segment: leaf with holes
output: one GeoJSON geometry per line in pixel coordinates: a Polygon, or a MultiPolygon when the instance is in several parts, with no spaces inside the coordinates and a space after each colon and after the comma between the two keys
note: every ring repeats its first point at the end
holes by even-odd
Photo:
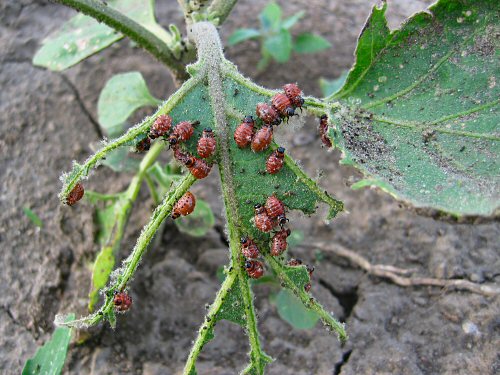
{"type": "Polygon", "coordinates": [[[356,52],[356,61],[342,89],[329,98],[340,100],[345,106],[330,119],[334,124],[329,133],[334,142],[344,153],[343,163],[353,165],[364,172],[366,178],[352,187],[375,186],[425,212],[436,212],[457,218],[498,216],[500,209],[500,85],[497,81],[500,76],[500,1],[457,1],[441,0],[426,12],[416,14],[404,24],[400,30],[390,31],[385,18],[386,4],[379,8],[375,7],[360,36],[356,52]]]}
{"type": "MultiPolygon", "coordinates": [[[[328,328],[337,332],[342,340],[346,337],[344,328],[303,289],[310,279],[305,267],[286,267],[284,257],[275,258],[269,255],[271,234],[262,232],[256,228],[254,221],[254,204],[264,204],[267,198],[273,194],[283,202],[288,211],[297,210],[307,215],[314,214],[319,204],[327,204],[330,219],[343,210],[343,204],[321,189],[316,182],[305,174],[289,155],[285,155],[283,168],[277,173],[272,175],[266,172],[266,161],[270,153],[279,146],[273,143],[270,149],[256,153],[249,148],[239,149],[233,137],[235,130],[247,115],[255,115],[257,102],[268,102],[276,92],[262,88],[241,76],[235,67],[225,59],[214,26],[208,23],[195,23],[192,31],[198,47],[199,61],[189,67],[191,78],[175,93],[159,107],[156,113],[105,146],[81,165],[75,163],[73,171],[63,176],[64,187],[60,195],[63,200],[79,180],[86,177],[92,168],[110,152],[146,136],[156,117],[161,114],[168,114],[176,124],[182,121],[199,122],[194,128],[193,137],[177,146],[182,152],[197,156],[197,143],[205,127],[212,127],[217,143],[217,151],[214,156],[206,161],[219,169],[226,216],[231,255],[231,263],[226,273],[226,277],[208,313],[208,318],[200,330],[187,362],[184,374],[195,373],[196,359],[203,347],[213,336],[213,325],[217,320],[226,319],[243,326],[250,342],[250,363],[243,373],[262,374],[265,366],[271,360],[261,348],[249,279],[245,269],[245,259],[241,256],[240,241],[242,236],[249,236],[257,243],[263,255],[284,286],[292,291],[308,309],[317,313],[328,328]]],[[[106,290],[106,300],[104,306],[95,314],[77,321],[75,325],[91,326],[104,319],[113,318],[112,292],[125,288],[155,232],[163,220],[170,215],[173,205],[195,181],[189,173],[168,193],[163,202],[154,212],[150,222],[141,233],[132,254],[126,259],[113,282],[106,290]]],[[[281,131],[286,131],[291,125],[285,123],[281,125],[281,131]]],[[[262,120],[256,119],[256,129],[263,126],[262,120]]],[[[160,139],[154,142],[164,142],[160,139]]]]}
{"type": "MultiPolygon", "coordinates": [[[[88,16],[78,14],[65,23],[56,33],[45,40],[33,59],[33,65],[42,66],[55,71],[62,71],[78,63],[88,57],[106,48],[117,41],[123,38],[123,35],[88,16]]],[[[130,17],[168,44],[172,43],[172,36],[157,23],[154,17],[154,0],[108,0],[105,5],[112,7],[130,17]]]]}

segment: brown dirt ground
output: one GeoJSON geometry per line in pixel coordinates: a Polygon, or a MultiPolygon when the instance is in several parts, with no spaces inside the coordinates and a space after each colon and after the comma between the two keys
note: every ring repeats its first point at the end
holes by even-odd
{"type": "MultiPolygon", "coordinates": [[[[60,206],[57,196],[60,186],[58,175],[69,168],[73,159],[82,161],[91,151],[88,144],[99,140],[95,124],[97,97],[105,82],[114,74],[134,70],[142,72],[156,97],[166,97],[175,89],[167,71],[145,53],[134,48],[125,40],[61,74],[31,66],[31,59],[43,38],[74,12],[46,1],[4,0],[0,3],[0,161],[0,248],[0,281],[5,290],[0,296],[0,373],[18,374],[26,359],[51,336],[55,313],[75,311],[84,315],[89,284],[89,263],[97,251],[92,207],[85,203],[72,208],[60,206]],[[41,230],[36,229],[22,213],[23,205],[32,208],[45,223],[41,230]]],[[[350,340],[344,348],[319,325],[311,331],[297,331],[281,320],[267,297],[270,288],[258,287],[255,292],[264,349],[277,360],[268,367],[268,374],[494,374],[500,372],[500,315],[499,300],[464,292],[450,292],[433,288],[403,288],[365,274],[342,259],[326,255],[324,260],[316,265],[313,294],[347,324],[350,340]]],[[[199,196],[210,201],[217,217],[217,227],[201,240],[184,236],[169,222],[160,241],[145,258],[130,288],[136,304],[127,316],[120,316],[116,332],[105,326],[95,330],[92,340],[72,346],[64,372],[78,374],[179,374],[204,313],[204,305],[212,300],[219,284],[215,274],[217,267],[227,262],[227,250],[221,238],[223,225],[216,172],[205,182],[194,189],[199,196]]],[[[496,223],[476,225],[454,225],[419,216],[399,206],[396,201],[373,190],[352,191],[346,186],[356,171],[337,165],[338,153],[324,153],[313,133],[315,122],[311,120],[293,136],[285,135],[293,146],[291,152],[313,176],[323,169],[322,185],[344,202],[350,213],[326,225],[319,214],[310,219],[297,216],[292,222],[305,233],[304,244],[319,240],[349,247],[374,262],[416,269],[423,275],[498,283],[500,225],[496,223]]],[[[289,81],[298,81],[307,94],[319,94],[318,77],[334,78],[351,65],[356,36],[375,1],[281,0],[286,16],[304,8],[308,15],[294,31],[313,30],[329,38],[334,48],[312,56],[295,56],[287,65],[271,65],[265,73],[257,74],[254,69],[260,51],[253,41],[226,50],[244,74],[269,87],[278,87],[289,81]]],[[[233,374],[243,367],[248,348],[244,334],[230,322],[217,325],[216,339],[205,348],[198,365],[199,374],[233,374]]],[[[238,27],[247,27],[258,22],[256,13],[267,1],[245,1],[240,2],[221,30],[223,41],[238,27]]],[[[142,193],[132,216],[121,254],[126,257],[153,207],[146,192],[142,193]]],[[[101,167],[91,178],[88,187],[105,193],[125,189],[130,176],[113,173],[101,167]]],[[[390,2],[390,23],[393,28],[409,14],[426,6],[427,1],[396,1],[390,2]]],[[[158,16],[162,24],[183,23],[175,1],[158,1],[158,16]]],[[[315,251],[299,245],[290,252],[313,263],[315,251]]]]}

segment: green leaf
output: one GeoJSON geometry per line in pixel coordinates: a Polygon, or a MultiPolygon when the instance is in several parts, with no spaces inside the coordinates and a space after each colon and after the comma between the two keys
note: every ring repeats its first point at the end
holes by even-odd
{"type": "Polygon", "coordinates": [[[354,186],[368,185],[376,186],[423,212],[439,211],[443,214],[455,217],[499,216],[500,203],[500,135],[498,125],[500,121],[500,85],[497,81],[500,73],[500,49],[497,36],[500,31],[500,1],[455,1],[441,0],[426,12],[416,14],[406,22],[400,30],[390,31],[385,18],[386,5],[374,9],[359,39],[356,54],[356,62],[349,75],[343,88],[331,98],[340,99],[345,107],[333,117],[335,128],[330,127],[330,136],[345,155],[344,164],[354,165],[365,174],[366,180],[354,186]]]}
{"type": "MultiPolygon", "coordinates": [[[[54,331],[50,340],[45,343],[42,347],[38,349],[34,357],[27,360],[22,372],[23,375],[43,375],[60,374],[66,359],[68,347],[70,342],[72,329],[67,327],[58,327],[54,331]]],[[[70,321],[76,318],[74,314],[70,314],[65,321],[70,321]]]]}
{"type": "Polygon", "coordinates": [[[281,30],[276,34],[268,37],[264,39],[263,48],[279,63],[285,63],[290,59],[290,55],[292,50],[292,38],[290,34],[287,30],[281,30]]]}
{"type": "Polygon", "coordinates": [[[331,95],[335,93],[342,88],[345,82],[349,72],[345,70],[340,76],[335,79],[329,80],[324,78],[320,78],[319,82],[320,88],[324,97],[331,95]]]}
{"type": "Polygon", "coordinates": [[[297,329],[312,329],[317,323],[320,317],[313,311],[307,309],[295,295],[287,289],[282,289],[276,297],[275,301],[278,313],[282,319],[289,323],[292,326],[297,329]]]}
{"type": "Polygon", "coordinates": [[[99,301],[99,291],[105,287],[109,279],[111,273],[115,264],[115,258],[114,249],[111,245],[102,247],[95,260],[92,272],[92,286],[91,290],[89,294],[89,301],[88,308],[90,312],[94,311],[95,306],[99,301]]]}
{"type": "Polygon", "coordinates": [[[42,221],[36,213],[29,208],[25,206],[24,208],[23,206],[23,212],[34,225],[40,228],[43,226],[43,222],[42,221]]]}
{"type": "Polygon", "coordinates": [[[205,235],[215,225],[215,219],[212,211],[209,205],[204,201],[200,199],[197,199],[195,209],[190,215],[176,219],[175,223],[178,229],[182,232],[194,237],[201,237],[205,235]]]}
{"type": "MultiPolygon", "coordinates": [[[[123,35],[87,16],[79,14],[69,20],[53,35],[44,40],[42,47],[38,50],[33,59],[33,65],[42,66],[55,71],[61,71],[74,65],[86,58],[102,50],[121,39],[123,35]]],[[[172,38],[156,21],[154,17],[154,0],[108,0],[106,4],[132,18],[168,44],[172,38]]]]}
{"type": "Polygon", "coordinates": [[[258,30],[249,28],[242,28],[237,30],[229,37],[228,42],[228,46],[232,46],[246,40],[258,37],[260,36],[260,32],[258,30]]]}
{"type": "Polygon", "coordinates": [[[286,19],[281,23],[281,27],[287,30],[288,30],[294,26],[305,14],[305,12],[304,11],[300,11],[298,12],[292,16],[286,19]]]}
{"type": "Polygon", "coordinates": [[[149,91],[145,81],[140,72],[129,72],[116,75],[109,79],[101,92],[98,103],[98,120],[105,133],[112,138],[122,134],[124,130],[124,124],[128,117],[141,107],[159,105],[160,101],[152,96],[149,91]]]}
{"type": "Polygon", "coordinates": [[[327,49],[331,47],[331,45],[328,40],[318,35],[310,33],[302,33],[296,37],[293,43],[293,48],[295,52],[307,54],[308,53],[313,53],[321,51],[327,49]]]}
{"type": "Polygon", "coordinates": [[[96,237],[97,242],[102,246],[94,262],[92,270],[92,286],[89,295],[89,311],[93,311],[95,306],[99,300],[99,291],[105,287],[115,264],[116,249],[111,240],[118,221],[118,214],[121,209],[121,203],[119,199],[103,209],[96,208],[96,223],[98,230],[96,237]]]}
{"type": "Polygon", "coordinates": [[[279,30],[281,21],[282,13],[281,7],[277,3],[273,1],[268,4],[261,12],[259,15],[259,17],[262,27],[266,31],[271,31],[269,30],[277,31],[279,30]]]}

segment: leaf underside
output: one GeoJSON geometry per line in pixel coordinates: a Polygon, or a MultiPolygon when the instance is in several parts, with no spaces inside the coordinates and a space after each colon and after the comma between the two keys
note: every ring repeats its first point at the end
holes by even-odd
{"type": "MultiPolygon", "coordinates": [[[[260,232],[254,225],[254,207],[256,203],[264,204],[267,198],[273,194],[283,201],[288,210],[299,210],[308,215],[313,214],[320,203],[326,203],[330,210],[329,217],[333,217],[343,209],[343,205],[319,188],[315,181],[306,176],[291,158],[287,157],[283,169],[275,175],[265,173],[266,160],[273,149],[258,153],[252,152],[250,148],[239,150],[233,138],[234,131],[246,115],[255,115],[256,103],[269,101],[274,92],[260,88],[240,76],[232,64],[225,62],[221,68],[225,73],[221,74],[222,92],[217,92],[218,98],[211,98],[207,77],[203,63],[198,63],[190,68],[193,77],[185,83],[172,97],[162,104],[154,115],[131,129],[121,137],[109,143],[104,147],[127,146],[145,136],[157,115],[167,113],[172,117],[174,124],[182,121],[201,122],[195,128],[194,135],[180,147],[196,156],[196,146],[204,128],[211,127],[214,131],[218,144],[218,151],[213,160],[217,166],[230,165],[230,177],[235,193],[231,198],[236,203],[238,214],[235,218],[239,235],[249,235],[258,245],[263,254],[268,253],[271,234],[260,232]],[[214,106],[223,107],[227,121],[223,124],[217,124],[214,106]],[[227,141],[227,153],[225,157],[221,151],[221,143],[227,141]]],[[[241,298],[242,280],[248,283],[246,275],[241,279],[242,268],[236,271],[240,276],[230,276],[235,280],[231,289],[224,292],[222,308],[215,312],[215,320],[226,319],[241,325],[247,330],[256,329],[244,314],[254,314],[252,305],[246,307],[244,301],[252,298],[247,295],[241,298]]],[[[87,176],[91,168],[98,164],[93,155],[84,165],[75,164],[72,172],[63,176],[64,187],[61,196],[63,200],[78,180],[87,176]]],[[[272,360],[261,349],[254,346],[250,352],[250,365],[242,372],[250,374],[262,374],[265,365],[272,360]]],[[[291,282],[286,286],[296,288],[304,293],[304,286],[309,280],[308,274],[304,267],[296,267],[290,270],[285,266],[286,277],[291,282]]],[[[202,346],[209,342],[213,336],[213,325],[205,323],[207,332],[203,335],[202,346]]],[[[88,318],[84,318],[79,322],[96,321],[96,314],[88,318]]],[[[106,310],[102,316],[113,317],[112,310],[106,310]]],[[[262,123],[257,119],[256,128],[262,127],[262,123]]],[[[242,263],[238,261],[233,267],[242,267],[242,263]]],[[[249,293],[248,285],[244,285],[245,293],[249,293]]],[[[294,230],[292,222],[289,226],[294,230]]],[[[105,306],[110,306],[107,300],[105,306]]],[[[160,139],[155,142],[164,142],[160,139]]]]}
{"type": "Polygon", "coordinates": [[[456,1],[442,0],[424,12],[415,15],[404,24],[400,30],[390,32],[385,17],[386,3],[380,9],[375,6],[360,36],[356,52],[356,62],[343,87],[329,99],[339,100],[344,106],[331,120],[334,124],[329,133],[334,142],[344,153],[343,163],[355,166],[365,173],[365,178],[352,187],[376,186],[425,213],[436,212],[449,217],[498,217],[500,209],[500,24],[500,2],[493,0],[474,1],[470,0],[456,1]]]}

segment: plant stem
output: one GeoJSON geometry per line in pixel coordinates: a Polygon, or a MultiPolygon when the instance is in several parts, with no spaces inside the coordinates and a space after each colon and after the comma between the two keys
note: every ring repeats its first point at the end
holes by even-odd
{"type": "Polygon", "coordinates": [[[196,361],[205,343],[209,340],[209,336],[213,333],[213,329],[217,319],[215,317],[222,305],[225,297],[233,286],[237,278],[237,274],[234,269],[226,275],[226,277],[219,290],[214,301],[211,306],[206,316],[206,320],[199,329],[197,337],[192,347],[184,368],[183,374],[186,375],[194,374],[196,361]]]}
{"type": "Polygon", "coordinates": [[[131,254],[124,262],[125,268],[123,272],[118,278],[117,286],[118,290],[123,290],[134,273],[148,246],[161,224],[164,220],[171,212],[175,203],[183,196],[197,179],[192,174],[188,173],[172,191],[167,194],[161,205],[156,208],[150,221],[143,229],[131,254]]]}
{"type": "Polygon", "coordinates": [[[216,22],[216,25],[221,25],[225,20],[238,0],[213,0],[207,11],[208,15],[209,15],[210,19],[218,19],[218,22],[216,22]]]}
{"type": "Polygon", "coordinates": [[[80,319],[63,324],[69,326],[82,327],[86,327],[94,325],[105,319],[108,313],[114,309],[113,302],[113,292],[124,290],[129,282],[155,234],[162,223],[171,212],[175,203],[183,196],[197,179],[188,172],[177,186],[166,195],[161,205],[157,207],[148,223],[143,229],[130,256],[124,261],[118,275],[112,285],[107,289],[106,300],[103,306],[96,313],[80,319]]]}
{"type": "Polygon", "coordinates": [[[247,325],[247,331],[251,348],[250,356],[252,364],[260,374],[264,366],[260,362],[267,357],[262,351],[258,333],[253,298],[247,276],[244,272],[240,250],[240,240],[241,234],[237,226],[241,220],[238,210],[238,204],[235,199],[236,195],[232,178],[234,173],[230,159],[230,142],[232,135],[228,130],[225,107],[219,104],[224,103],[221,73],[221,67],[223,59],[221,44],[216,29],[211,23],[196,23],[193,27],[193,34],[199,53],[199,59],[206,62],[206,73],[208,79],[211,104],[214,114],[214,121],[219,144],[218,163],[229,231],[229,239],[231,255],[231,263],[233,271],[237,275],[239,282],[244,305],[247,325]]]}
{"type": "Polygon", "coordinates": [[[59,195],[62,202],[65,202],[66,198],[69,193],[80,180],[88,175],[91,169],[110,152],[119,147],[132,143],[136,137],[147,132],[155,119],[162,114],[168,114],[187,93],[199,83],[200,78],[191,78],[182,85],[167,101],[163,103],[153,115],[145,118],[142,122],[129,129],[125,134],[105,144],[105,146],[87,159],[83,165],[75,165],[72,172],[64,177],[64,185],[59,195]]]}
{"type": "Polygon", "coordinates": [[[185,69],[185,66],[182,61],[176,59],[169,47],[159,38],[140,24],[111,7],[107,6],[104,1],[90,0],[55,0],[55,1],[70,7],[101,22],[127,36],[151,54],[170,69],[176,80],[181,81],[185,81],[189,77],[185,69]]]}

